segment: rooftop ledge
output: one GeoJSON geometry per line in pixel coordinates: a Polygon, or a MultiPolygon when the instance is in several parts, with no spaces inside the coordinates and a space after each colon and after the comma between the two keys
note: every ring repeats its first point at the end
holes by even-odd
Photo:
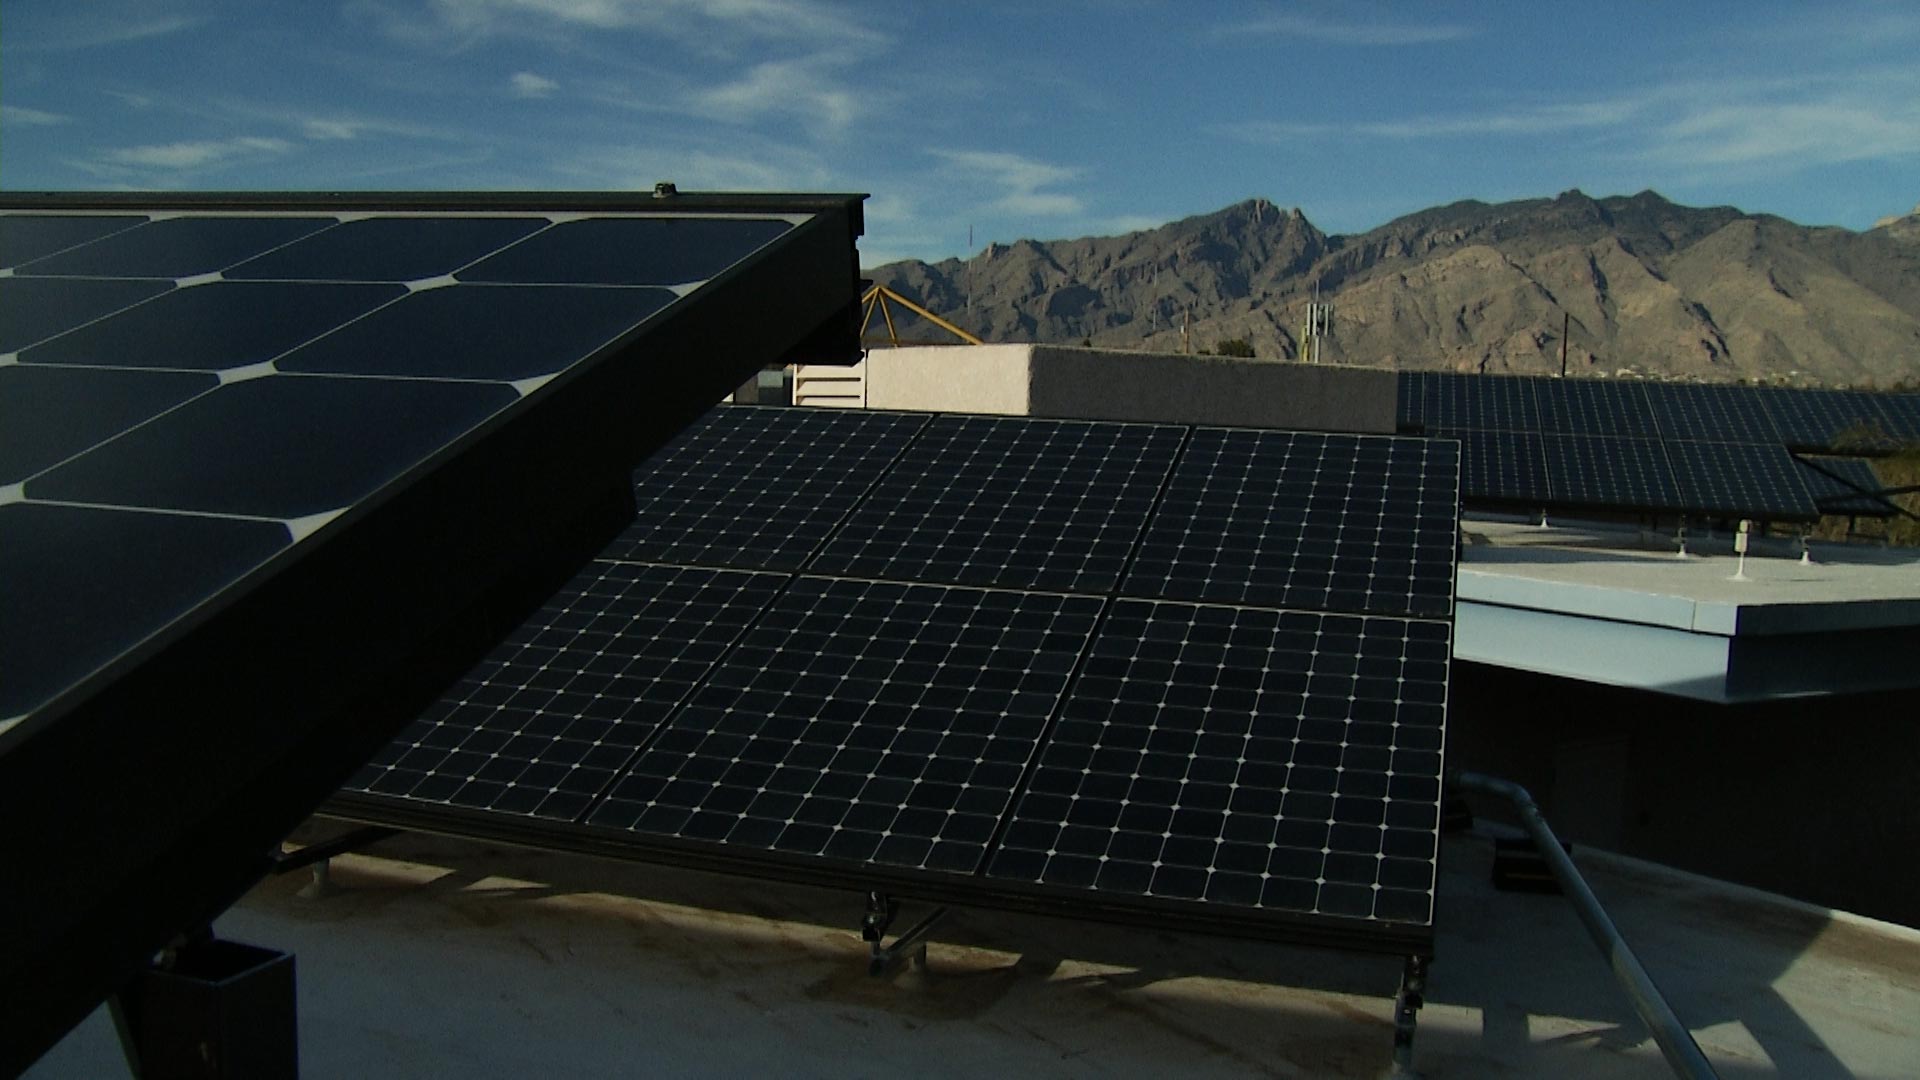
{"type": "Polygon", "coordinates": [[[1920,551],[1815,544],[1803,563],[1798,542],[1755,538],[1743,568],[1726,534],[1689,536],[1687,556],[1679,557],[1675,537],[1612,527],[1468,519],[1457,587],[1456,659],[1718,702],[1737,702],[1920,686],[1920,674],[1909,661],[1920,646],[1920,551]]]}

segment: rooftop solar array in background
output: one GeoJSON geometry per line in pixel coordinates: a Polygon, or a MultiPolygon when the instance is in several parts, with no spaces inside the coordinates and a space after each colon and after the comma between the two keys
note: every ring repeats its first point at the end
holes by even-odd
{"type": "Polygon", "coordinates": [[[1788,468],[1784,452],[1878,453],[1920,440],[1920,395],[1610,380],[1466,375],[1447,372],[1402,372],[1399,382],[1401,430],[1460,439],[1464,446],[1464,499],[1541,510],[1560,507],[1810,521],[1820,513],[1801,469],[1788,468]]]}
{"type": "Polygon", "coordinates": [[[729,408],[705,419],[635,473],[642,517],[597,562],[352,782],[337,804],[355,816],[777,872],[796,867],[869,886],[890,881],[963,898],[1094,896],[1097,910],[1181,915],[1262,932],[1342,936],[1387,949],[1426,940],[1430,925],[1457,522],[1458,454],[1441,440],[832,410],[729,408]]]}
{"type": "Polygon", "coordinates": [[[240,578],[508,410],[556,376],[608,348],[693,289],[794,227],[789,217],[671,219],[613,213],[585,216],[271,212],[59,213],[0,212],[0,409],[0,513],[9,599],[0,626],[0,721],[26,716],[240,578]],[[79,579],[61,569],[85,563],[79,579]]]}
{"type": "Polygon", "coordinates": [[[1896,512],[1888,500],[1870,495],[1885,487],[1868,460],[1825,456],[1795,459],[1801,470],[1801,478],[1823,513],[1864,517],[1891,517],[1896,512]]]}

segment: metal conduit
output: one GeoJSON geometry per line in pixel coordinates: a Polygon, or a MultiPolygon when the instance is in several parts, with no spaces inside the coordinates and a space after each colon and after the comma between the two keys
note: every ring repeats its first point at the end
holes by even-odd
{"type": "Polygon", "coordinates": [[[1555,837],[1529,792],[1514,782],[1470,772],[1455,772],[1448,779],[1459,790],[1503,798],[1514,806],[1526,831],[1590,933],[1634,1009],[1646,1025],[1676,1075],[1693,1080],[1718,1080],[1716,1072],[1684,1024],[1679,1020],[1555,837]]]}

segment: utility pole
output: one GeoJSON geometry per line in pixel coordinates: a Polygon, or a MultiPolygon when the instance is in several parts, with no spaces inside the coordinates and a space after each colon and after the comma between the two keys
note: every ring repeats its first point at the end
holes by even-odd
{"type": "Polygon", "coordinates": [[[1570,313],[1563,310],[1563,328],[1560,343],[1560,374],[1563,379],[1567,376],[1568,342],[1568,335],[1570,323],[1570,313]]]}

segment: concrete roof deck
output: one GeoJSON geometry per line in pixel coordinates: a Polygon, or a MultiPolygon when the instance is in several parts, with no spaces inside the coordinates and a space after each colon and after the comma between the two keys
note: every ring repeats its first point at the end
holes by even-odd
{"type": "MultiPolygon", "coordinates": [[[[302,1067],[305,1076],[1118,1075],[1373,1077],[1389,1065],[1395,959],[986,912],[962,911],[934,932],[929,968],[870,978],[857,932],[861,895],[408,835],[334,862],[335,894],[304,897],[305,873],[267,881],[220,921],[222,936],[294,951],[299,968],[302,1067]]],[[[1724,1077],[1886,1078],[1920,1076],[1920,933],[1585,850],[1575,856],[1597,892],[1724,1077]]],[[[1490,825],[1449,840],[1443,859],[1437,951],[1415,1061],[1428,1078],[1516,1075],[1641,1078],[1666,1070],[1568,905],[1558,897],[1494,892],[1487,883],[1490,825]]],[[[27,1073],[36,1080],[127,1075],[103,1009],[27,1073]]]]}
{"type": "Polygon", "coordinates": [[[1458,572],[1456,658],[1721,702],[1905,687],[1920,683],[1920,674],[1903,660],[1920,640],[1920,550],[1814,543],[1805,562],[1798,541],[1754,537],[1743,569],[1727,534],[1690,534],[1685,558],[1678,556],[1675,536],[1613,526],[1554,522],[1547,526],[1471,516],[1462,521],[1465,542],[1458,572]]]}

